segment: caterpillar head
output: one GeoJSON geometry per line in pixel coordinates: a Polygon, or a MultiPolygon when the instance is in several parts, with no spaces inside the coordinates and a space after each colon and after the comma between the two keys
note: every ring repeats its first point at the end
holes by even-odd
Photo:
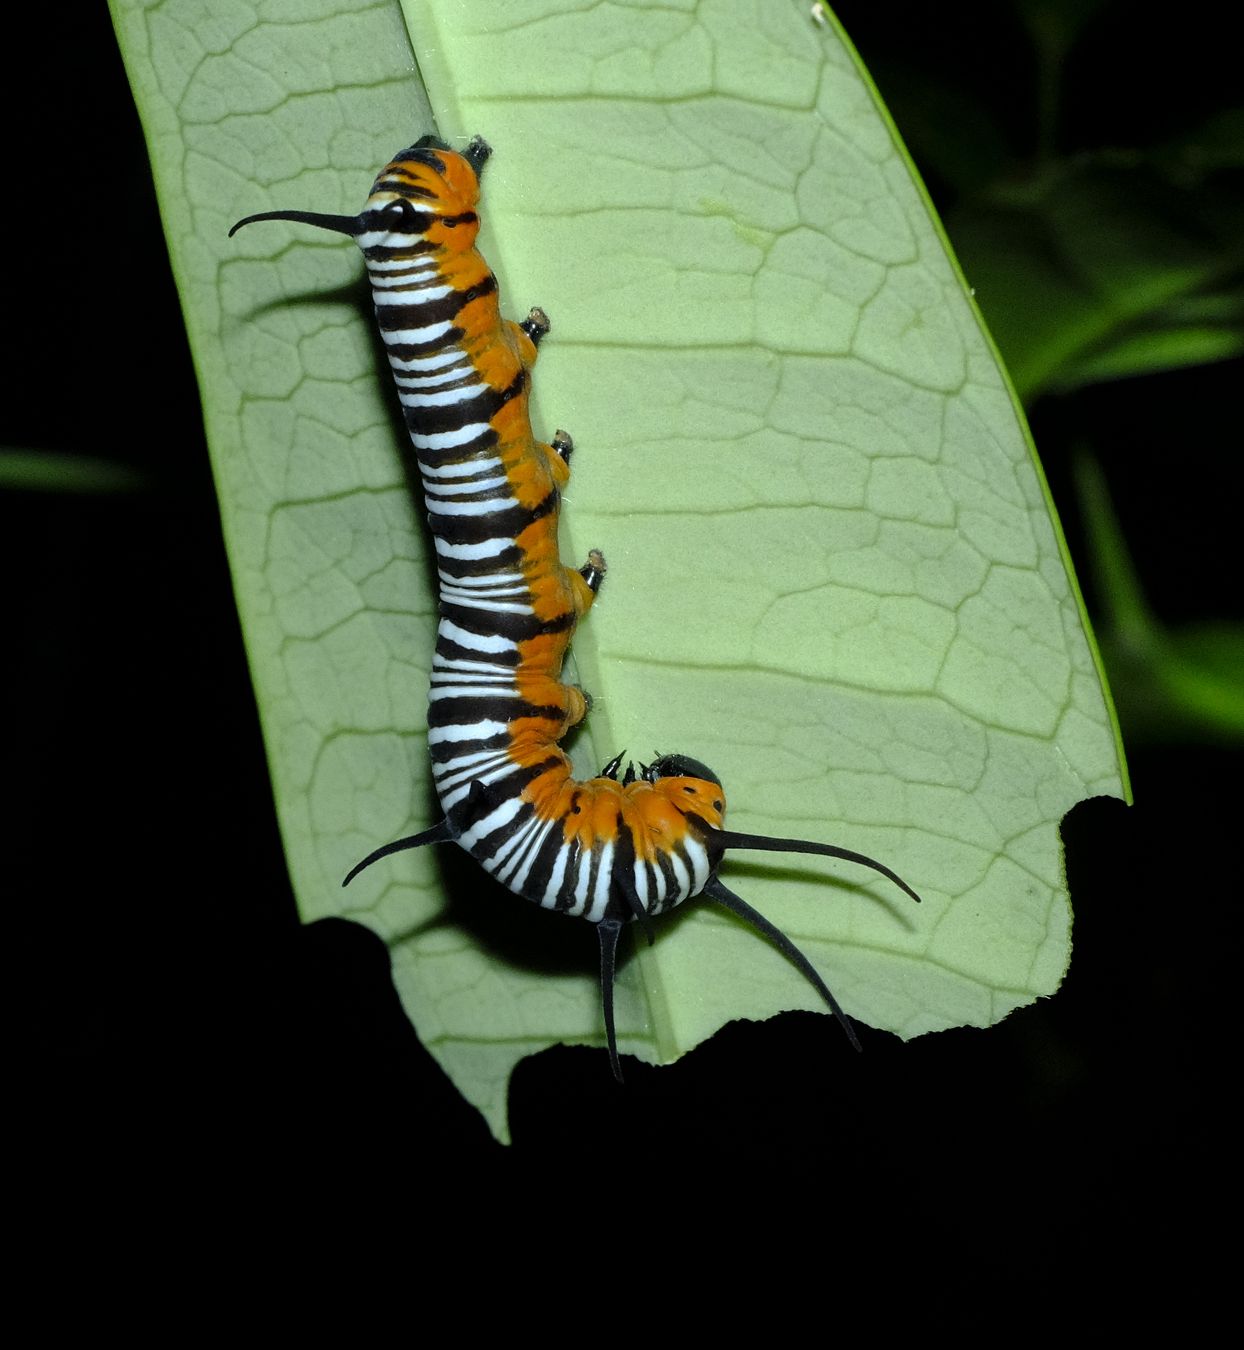
{"type": "MultiPolygon", "coordinates": [[[[725,802],[721,781],[713,771],[701,762],[689,756],[672,754],[661,755],[650,764],[639,766],[639,778],[653,786],[659,794],[681,813],[696,818],[708,827],[708,840],[715,867],[721,856],[720,850],[712,847],[714,831],[719,830],[724,818],[725,802]]],[[[628,780],[634,771],[628,766],[628,780]]]]}
{"type": "Polygon", "coordinates": [[[370,259],[385,259],[404,252],[442,248],[461,253],[473,247],[479,224],[475,209],[479,194],[479,174],[492,149],[481,137],[474,137],[462,154],[454,151],[436,137],[426,136],[397,154],[377,177],[362,211],[354,217],[293,210],[256,213],[237,222],[229,232],[230,236],[245,225],[261,220],[287,220],[352,236],[370,259]]]}

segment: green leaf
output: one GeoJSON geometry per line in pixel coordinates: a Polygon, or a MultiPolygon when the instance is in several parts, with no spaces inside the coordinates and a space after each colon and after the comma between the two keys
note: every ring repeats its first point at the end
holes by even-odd
{"type": "Polygon", "coordinates": [[[0,448],[0,487],[18,490],[96,494],[135,491],[146,485],[143,476],[130,468],[96,457],[17,448],[0,448]]]}
{"type": "Polygon", "coordinates": [[[1089,539],[1090,563],[1103,602],[1101,645],[1130,732],[1148,741],[1206,740],[1219,744],[1244,740],[1244,626],[1226,621],[1168,629],[1155,618],[1146,601],[1100,467],[1093,456],[1083,451],[1076,458],[1076,480],[1089,539]]]}
{"type": "MultiPolygon", "coordinates": [[[[579,446],[562,520],[567,557],[602,548],[611,573],[575,644],[576,672],[597,702],[571,753],[586,774],[619,749],[692,753],[722,775],[734,828],[825,839],[884,859],[925,894],[918,911],[882,879],[848,866],[734,857],[725,878],[805,948],[853,1016],[907,1036],[960,1024],[984,1026],[1057,987],[1069,957],[1069,917],[1057,822],[1077,800],[1126,791],[1113,721],[1057,526],[1016,404],[903,151],[849,45],[800,0],[581,5],[562,0],[432,0],[408,7],[409,43],[393,5],[236,6],[208,22],[196,0],[117,1],[116,22],[142,112],[195,357],[288,858],[305,918],[344,913],[390,941],[396,982],[419,1034],[500,1134],[509,1072],[520,1057],[555,1041],[603,1043],[593,934],[499,892],[456,850],[402,855],[341,891],[340,877],[366,850],[435,819],[423,740],[435,607],[420,508],[403,467],[401,433],[350,244],[281,223],[225,238],[232,220],[271,207],[356,211],[381,163],[431,126],[414,62],[446,138],[485,133],[496,151],[486,173],[482,243],[512,315],[541,302],[555,323],[535,376],[537,429],[569,428],[579,446]]],[[[819,1006],[814,992],[779,954],[727,915],[689,904],[625,963],[617,1002],[622,1049],[667,1062],[731,1019],[819,1006]]]]}
{"type": "Polygon", "coordinates": [[[1048,390],[1068,390],[1101,380],[1143,374],[1232,357],[1244,352],[1244,313],[1239,280],[1244,258],[1244,214],[1240,211],[1238,172],[1219,171],[1219,158],[1196,142],[1181,156],[1171,147],[1150,154],[1116,152],[1080,157],[1027,181],[1011,182],[964,206],[947,222],[967,274],[1022,398],[1027,402],[1048,390]]]}

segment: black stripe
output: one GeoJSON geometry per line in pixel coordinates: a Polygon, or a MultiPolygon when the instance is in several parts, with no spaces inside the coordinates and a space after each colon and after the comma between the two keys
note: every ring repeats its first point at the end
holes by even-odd
{"type": "Polygon", "coordinates": [[[554,705],[535,705],[523,699],[482,697],[477,695],[451,696],[430,701],[428,712],[428,726],[468,725],[485,719],[512,722],[520,718],[540,718],[559,723],[565,719],[565,711],[554,705]]]}
{"type": "Polygon", "coordinates": [[[456,506],[477,503],[493,503],[501,509],[513,499],[508,495],[507,484],[502,483],[472,490],[469,480],[457,480],[451,484],[443,484],[447,488],[453,488],[452,492],[442,493],[425,493],[425,503],[428,510],[452,515],[456,506]]]}
{"type": "Polygon", "coordinates": [[[656,853],[656,864],[665,880],[666,886],[666,897],[662,904],[662,909],[670,907],[678,903],[681,897],[681,886],[666,849],[658,846],[656,853]]]}
{"type": "Polygon", "coordinates": [[[556,511],[560,495],[554,487],[534,508],[515,506],[477,517],[463,517],[433,516],[429,523],[434,534],[455,543],[479,543],[498,538],[515,538],[532,524],[556,511]]]}
{"type": "MultiPolygon", "coordinates": [[[[469,463],[473,459],[499,442],[499,435],[489,424],[483,423],[485,430],[469,441],[442,449],[431,447],[415,447],[416,454],[429,456],[429,462],[439,467],[469,463]]],[[[433,431],[425,427],[422,418],[422,409],[404,409],[406,424],[411,435],[431,435],[433,431]]],[[[456,426],[439,430],[458,430],[456,426]]]]}
{"type": "Polygon", "coordinates": [[[437,567],[454,578],[471,578],[490,574],[495,570],[503,568],[512,568],[522,560],[522,551],[515,545],[511,545],[495,555],[485,559],[470,560],[449,558],[437,554],[437,567]]]}
{"type": "Polygon", "coordinates": [[[478,376],[474,369],[469,366],[460,369],[454,366],[445,366],[441,370],[429,372],[408,371],[391,366],[397,387],[401,393],[412,396],[439,395],[470,385],[478,383],[478,376]],[[437,384],[413,386],[402,381],[425,378],[439,380],[437,384]],[[453,379],[442,379],[448,375],[454,375],[453,379]]]}
{"type": "MultiPolygon", "coordinates": [[[[436,200],[438,195],[436,191],[408,181],[395,170],[390,170],[379,177],[374,184],[370,196],[379,191],[388,191],[411,200],[436,200]]],[[[439,171],[443,174],[444,170],[443,164],[438,164],[439,171]]]]}
{"type": "Polygon", "coordinates": [[[575,614],[572,608],[551,619],[542,619],[534,615],[515,614],[497,610],[483,610],[471,607],[463,607],[442,599],[440,603],[440,613],[468,632],[490,637],[502,637],[514,642],[527,642],[539,636],[553,635],[571,630],[575,623],[575,614]]]}
{"type": "Polygon", "coordinates": [[[688,877],[688,885],[691,889],[691,894],[696,894],[695,888],[696,884],[696,869],[683,841],[679,840],[670,846],[670,851],[676,853],[683,863],[688,877]]]}
{"type": "Polygon", "coordinates": [[[516,581],[513,574],[506,574],[493,579],[490,584],[462,586],[456,577],[439,578],[442,589],[454,588],[456,592],[460,590],[464,596],[470,596],[485,600],[492,600],[517,603],[530,602],[531,595],[530,590],[522,581],[521,575],[516,581]]]}
{"type": "Polygon", "coordinates": [[[456,290],[436,301],[396,305],[387,304],[375,306],[378,325],[383,336],[386,332],[413,327],[425,327],[434,323],[454,320],[463,307],[477,299],[496,292],[497,286],[495,277],[490,273],[479,282],[463,290],[456,290]]]}
{"type": "Polygon", "coordinates": [[[564,834],[564,819],[559,817],[544,839],[525,881],[523,893],[525,897],[540,903],[546,898],[546,893],[558,856],[567,845],[564,834]]]}
{"type": "Polygon", "coordinates": [[[452,327],[443,334],[433,339],[418,343],[396,343],[382,333],[389,356],[402,360],[408,360],[438,352],[446,348],[457,347],[460,340],[464,335],[463,330],[452,327]]]}
{"type": "MultiPolygon", "coordinates": [[[[529,821],[535,813],[534,807],[529,803],[522,803],[519,809],[512,819],[483,836],[472,845],[470,851],[472,855],[482,860],[490,858],[519,830],[529,821]]],[[[481,812],[480,819],[488,813],[481,812]]]]}
{"type": "Polygon", "coordinates": [[[510,772],[493,782],[480,785],[476,790],[479,799],[488,804],[488,810],[493,809],[511,796],[517,796],[532,782],[562,763],[561,756],[555,752],[535,764],[527,766],[514,765],[510,772]]]}
{"type": "Polygon", "coordinates": [[[577,886],[579,869],[584,863],[584,855],[579,839],[575,837],[563,843],[567,857],[566,869],[560,886],[555,898],[553,907],[559,911],[569,911],[577,901],[574,894],[577,886]]]}
{"type": "MultiPolygon", "coordinates": [[[[426,433],[455,430],[472,422],[490,423],[497,410],[506,400],[506,396],[485,386],[467,399],[448,404],[401,402],[407,425],[426,433]]],[[[426,391],[404,389],[398,386],[400,394],[417,400],[424,394],[439,394],[449,389],[426,391]]],[[[453,447],[453,453],[457,454],[463,447],[453,447]]]]}
{"type": "Polygon", "coordinates": [[[508,732],[503,732],[485,739],[445,742],[429,746],[432,764],[445,764],[464,756],[488,751],[508,749],[510,741],[508,732]]]}
{"type": "MultiPolygon", "coordinates": [[[[435,213],[412,206],[409,211],[391,202],[363,210],[358,217],[360,232],[376,232],[399,233],[414,241],[422,241],[437,218],[435,213]]],[[[382,190],[391,190],[397,196],[411,200],[410,195],[396,188],[382,190]]]]}
{"type": "Polygon", "coordinates": [[[438,631],[436,646],[436,653],[443,660],[464,660],[485,661],[498,666],[517,667],[519,660],[519,653],[515,650],[496,652],[481,652],[477,649],[464,647],[438,631]]]}
{"type": "Polygon", "coordinates": [[[407,164],[417,164],[431,168],[444,179],[446,172],[445,162],[437,152],[438,149],[449,152],[450,146],[442,144],[433,145],[430,140],[428,144],[419,143],[404,149],[386,166],[377,182],[378,186],[386,174],[395,176],[407,164]]]}
{"type": "MultiPolygon", "coordinates": [[[[529,381],[529,374],[521,369],[509,386],[501,391],[485,386],[472,398],[447,405],[402,405],[408,426],[426,434],[452,430],[473,422],[490,423],[500,409],[524,392],[529,381]]],[[[398,385],[400,392],[417,399],[423,391],[403,389],[398,385]]],[[[426,392],[438,395],[449,390],[452,386],[426,392]]],[[[455,447],[456,454],[460,447],[455,447]]]]}
{"type": "Polygon", "coordinates": [[[633,869],[636,858],[633,834],[619,811],[617,821],[617,832],[610,878],[609,900],[604,917],[616,919],[626,922],[636,917],[625,898],[622,884],[618,884],[617,877],[622,876],[630,889],[634,889],[633,869]]]}
{"type": "Polygon", "coordinates": [[[425,239],[417,239],[399,246],[375,245],[362,249],[366,261],[387,261],[405,258],[434,251],[437,245],[425,239]]]}

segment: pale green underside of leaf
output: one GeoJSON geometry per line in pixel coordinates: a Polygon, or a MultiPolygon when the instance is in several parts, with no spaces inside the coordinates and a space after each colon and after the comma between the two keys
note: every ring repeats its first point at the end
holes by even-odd
{"type": "MultiPolygon", "coordinates": [[[[420,1036],[500,1134],[512,1065],[551,1042],[603,1044],[592,930],[568,949],[568,923],[486,887],[479,871],[426,852],[397,856],[341,891],[340,877],[363,852],[432,820],[423,717],[435,615],[422,514],[401,466],[402,437],[349,241],[280,223],[225,236],[240,215],[280,207],[355,212],[384,160],[424,132],[489,138],[482,241],[512,315],[540,302],[555,323],[536,374],[535,427],[567,427],[579,446],[562,524],[567,558],[602,548],[611,568],[601,598],[575,640],[576,673],[598,702],[571,752],[589,774],[617,750],[688,752],[712,765],[727,786],[733,827],[829,840],[886,860],[926,896],[919,910],[881,879],[844,864],[731,859],[726,880],[802,944],[853,1016],[906,1037],[961,1024],[984,1026],[1057,987],[1069,958],[1069,917],[1057,825],[1077,800],[1125,791],[1112,716],[1041,478],[1009,390],[894,133],[847,45],[800,0],[411,2],[408,39],[397,6],[340,0],[223,7],[208,21],[198,0],[116,1],[117,24],[144,120],[200,380],[228,542],[290,864],[304,916],[348,915],[391,942],[396,982],[420,1036]]],[[[691,905],[625,964],[617,1001],[623,1051],[666,1063],[731,1019],[821,1005],[782,956],[727,916],[691,905]]]]}

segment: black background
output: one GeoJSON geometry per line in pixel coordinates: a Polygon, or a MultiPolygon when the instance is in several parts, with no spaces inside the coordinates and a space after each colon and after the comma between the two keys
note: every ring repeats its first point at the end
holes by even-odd
{"type": "MultiPolygon", "coordinates": [[[[419,1045],[392,992],[385,947],[365,930],[339,921],[300,928],[286,876],[221,538],[194,382],[138,124],[104,8],[84,10],[75,46],[30,53],[29,88],[8,85],[8,126],[24,126],[38,89],[40,133],[12,149],[4,217],[9,391],[0,443],[105,456],[140,470],[144,489],[100,496],[6,491],[3,500],[13,709],[9,867],[20,1113],[44,1157],[141,1174],[349,1165],[380,1188],[400,1155],[429,1188],[471,1166],[630,1169],[717,1168],[786,1190],[796,1174],[803,1204],[837,1215],[920,1202],[985,1224],[1017,1189],[1055,1218],[1058,1260],[1086,1259],[1123,1213],[1155,1213],[1218,1188],[1224,1166],[1234,970],[1227,919],[1239,905],[1227,792],[1239,761],[1215,744],[1131,745],[1136,806],[1101,800],[1079,806],[1063,825],[1076,922],[1074,962],[1061,993],[987,1031],[957,1030],[909,1043],[862,1027],[865,1054],[854,1055],[828,1017],[792,1013],[766,1025],[735,1024],[669,1069],[628,1063],[626,1089],[615,1089],[600,1051],[555,1048],[519,1066],[511,1094],[513,1149],[502,1151],[419,1045]]],[[[1239,453],[1225,366],[1102,387],[1032,418],[1075,555],[1082,547],[1063,453],[1074,434],[1098,445],[1146,588],[1164,621],[1225,615],[1236,604],[1235,513],[1227,462],[1239,453]]],[[[1072,73],[1064,134],[1086,145],[1142,140],[1237,97],[1235,60],[1201,27],[1146,34],[1111,8],[1072,73]]],[[[970,41],[917,18],[923,7],[838,7],[882,90],[914,62],[984,86],[1022,149],[1029,70],[1003,5],[950,7],[970,41]]],[[[583,928],[583,964],[594,961],[594,934],[583,928]]]]}

